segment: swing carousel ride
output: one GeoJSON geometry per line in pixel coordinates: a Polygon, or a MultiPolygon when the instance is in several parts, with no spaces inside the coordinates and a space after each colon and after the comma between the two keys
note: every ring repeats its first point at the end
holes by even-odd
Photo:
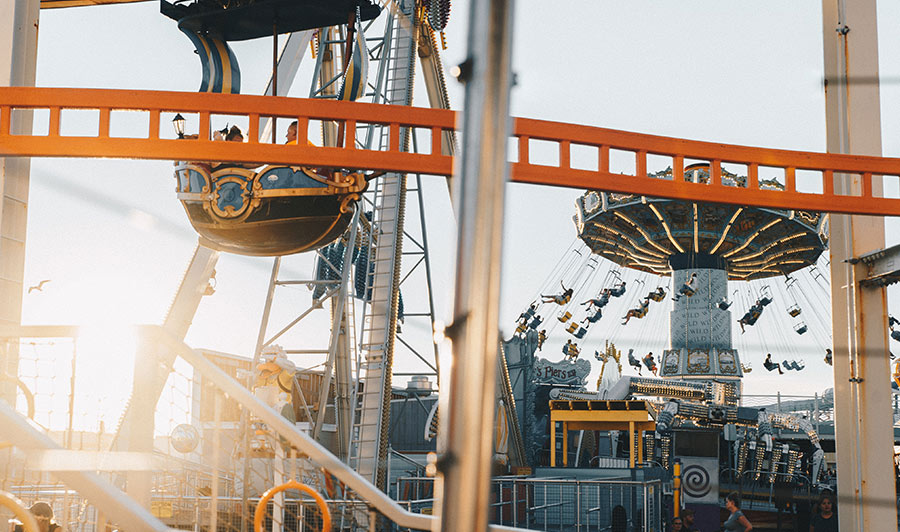
{"type": "MultiPolygon", "coordinates": [[[[669,471],[673,459],[692,464],[691,451],[674,452],[676,442],[694,441],[711,428],[728,452],[716,455],[719,490],[736,489],[755,502],[772,501],[770,489],[792,490],[797,501],[834,483],[825,455],[833,450],[833,423],[820,423],[818,409],[833,408],[833,389],[822,390],[821,400],[749,403],[743,399],[743,380],[753,369],[746,359],[760,360],[767,372],[798,373],[806,368],[805,356],[812,356],[817,364],[830,369],[832,340],[827,271],[828,215],[811,211],[771,209],[682,201],[588,190],[575,201],[576,239],[517,321],[513,336],[504,347],[518,367],[533,365],[532,371],[518,371],[514,379],[530,383],[516,390],[521,416],[524,453],[528,462],[556,464],[558,452],[566,462],[586,466],[599,457],[621,457],[624,444],[597,440],[597,433],[581,432],[577,443],[554,439],[556,410],[599,410],[596,419],[605,419],[611,401],[646,397],[656,406],[656,429],[629,447],[669,471]],[[600,363],[596,391],[586,389],[590,353],[600,363]],[[555,352],[561,339],[563,360],[555,362],[537,356],[555,352]],[[625,359],[636,375],[624,375],[625,359]]],[[[692,164],[674,177],[672,167],[650,175],[657,179],[707,183],[710,178],[708,164],[692,164]]],[[[726,186],[743,187],[747,179],[721,167],[720,178],[726,186]]],[[[781,191],[784,183],[775,178],[760,181],[760,186],[781,191]]],[[[890,318],[891,338],[900,338],[892,328],[900,323],[890,318]]],[[[689,499],[700,503],[702,498],[695,489],[689,499]]],[[[585,412],[577,420],[591,419],[585,412]]]]}
{"type": "MultiPolygon", "coordinates": [[[[110,482],[82,473],[100,462],[66,468],[51,485],[17,448],[74,449],[76,333],[62,327],[8,332],[3,351],[24,412],[3,412],[10,450],[3,462],[12,491],[21,498],[51,501],[80,531],[104,531],[107,517],[130,530],[164,530],[166,526],[213,530],[356,529],[431,529],[437,495],[433,480],[441,447],[440,412],[433,384],[440,382],[421,173],[450,177],[457,144],[440,57],[450,1],[291,0],[160,2],[160,10],[192,42],[201,64],[201,94],[51,89],[1,89],[0,135],[5,155],[175,159],[176,196],[201,240],[162,327],[142,329],[131,394],[111,435],[99,424],[97,443],[86,452],[120,451],[156,461],[109,469],[110,482]],[[274,258],[255,350],[246,356],[189,348],[182,342],[203,297],[215,291],[215,267],[220,253],[274,258]],[[68,430],[51,437],[26,422],[42,399],[18,367],[20,355],[58,349],[66,336],[72,351],[68,430]],[[272,37],[274,67],[263,96],[241,96],[241,68],[230,42],[272,37]],[[63,138],[59,120],[68,97],[78,98],[73,108],[99,109],[96,137],[63,138]],[[308,291],[308,306],[273,334],[277,290],[289,286],[308,291]],[[122,109],[149,113],[149,132],[124,141],[110,136],[110,116],[122,109]],[[325,348],[310,350],[288,331],[328,304],[325,348]],[[50,108],[47,136],[20,134],[8,110],[50,108]],[[315,60],[308,99],[268,99],[286,94],[307,54],[315,60]],[[285,278],[281,258],[314,251],[312,278],[285,278]],[[418,62],[432,111],[411,109],[418,62]],[[426,320],[424,339],[403,333],[406,320],[426,320]],[[300,369],[293,355],[317,355],[321,363],[300,369]],[[219,128],[222,116],[239,117],[243,127],[219,128]],[[159,127],[170,119],[177,138],[162,138],[159,127]],[[394,377],[409,377],[406,389],[395,387],[394,377]]],[[[699,143],[670,157],[714,161],[647,173],[645,138],[615,147],[634,151],[637,169],[632,183],[609,173],[607,130],[596,129],[597,140],[559,137],[560,148],[583,142],[600,148],[596,181],[577,173],[562,156],[556,182],[528,158],[528,142],[568,127],[518,119],[519,161],[512,165],[514,181],[590,188],[576,200],[576,240],[521,315],[511,339],[500,343],[496,403],[480,410],[494,410],[496,523],[562,530],[580,524],[612,527],[620,508],[630,513],[632,526],[661,531],[665,515],[677,515],[686,500],[712,516],[730,484],[769,511],[780,507],[775,491],[810,500],[821,487],[834,486],[824,454],[835,438],[821,436],[821,423],[797,412],[814,410],[806,404],[745,405],[741,380],[752,370],[745,358],[772,353],[761,365],[769,371],[803,371],[808,350],[820,351],[831,365],[825,250],[829,239],[828,214],[816,211],[817,197],[800,209],[786,206],[804,200],[787,179],[756,179],[758,163],[775,160],[765,149],[746,155],[752,178],[733,173],[699,143]],[[554,481],[571,488],[575,478],[560,478],[556,454],[591,482],[610,481],[595,492],[547,491],[554,481]],[[754,333],[776,309],[792,319],[791,335],[754,333]],[[688,498],[682,500],[680,464],[718,480],[716,487],[685,474],[688,498]],[[738,190],[763,194],[757,206],[732,205],[738,190]],[[590,344],[600,370],[595,391],[587,387],[590,344]],[[563,361],[549,361],[537,356],[562,343],[563,361]],[[623,375],[623,357],[639,375],[623,375]],[[509,499],[509,493],[529,493],[528,500],[509,499]],[[641,195],[651,188],[670,200],[641,195]],[[567,514],[547,511],[574,503],[567,514]]],[[[893,167],[874,158],[827,159],[815,168],[894,175],[893,167]]],[[[897,207],[885,198],[847,198],[834,209],[881,215],[897,207]]],[[[779,152],[786,173],[809,161],[805,153],[779,152]]],[[[833,393],[814,408],[833,408],[833,393]]],[[[94,0],[65,0],[66,5],[92,5],[94,0]]]]}
{"type": "MultiPolygon", "coordinates": [[[[830,317],[826,312],[802,311],[807,305],[821,309],[827,298],[827,283],[818,272],[827,244],[827,216],[816,212],[767,209],[668,200],[644,196],[588,191],[576,200],[576,240],[545,283],[538,298],[522,313],[507,351],[542,349],[560,327],[566,339],[561,352],[584,379],[590,366],[580,359],[582,346],[595,339],[606,344],[592,354],[601,364],[596,392],[548,390],[551,398],[619,400],[632,395],[649,395],[670,401],[666,409],[689,425],[718,426],[737,422],[753,429],[744,434],[745,444],[755,438],[758,423],[789,424],[808,433],[813,466],[810,477],[818,479],[823,470],[824,452],[810,423],[787,415],[772,416],[739,408],[743,376],[753,370],[733,347],[733,335],[741,339],[757,325],[765,310],[783,306],[783,312],[795,321],[791,330],[799,339],[811,329],[803,318],[815,319],[813,349],[824,355],[830,340],[830,317]],[[621,376],[625,355],[614,344],[627,346],[627,361],[639,377],[621,376]],[[669,345],[659,351],[659,364],[650,349],[662,347],[667,322],[669,345]],[[737,302],[746,309],[736,321],[732,316],[731,307],[737,302]],[[607,371],[607,363],[614,361],[619,371],[607,371]],[[653,377],[640,377],[643,369],[653,377]]],[[[766,370],[803,370],[805,365],[792,338],[771,332],[781,325],[766,324],[768,340],[742,342],[756,357],[761,347],[792,359],[765,360],[766,370]]],[[[686,167],[678,178],[701,183],[709,181],[709,165],[697,164],[686,167]]],[[[742,186],[746,178],[721,169],[721,180],[727,186],[742,186]]],[[[672,167],[652,175],[657,179],[674,180],[672,167]]],[[[759,181],[762,187],[784,188],[777,179],[759,181]]],[[[544,444],[530,441],[531,452],[540,455],[544,444]]],[[[660,434],[664,434],[673,426],[671,416],[660,434]]],[[[659,458],[668,464],[669,455],[659,458]]]]}

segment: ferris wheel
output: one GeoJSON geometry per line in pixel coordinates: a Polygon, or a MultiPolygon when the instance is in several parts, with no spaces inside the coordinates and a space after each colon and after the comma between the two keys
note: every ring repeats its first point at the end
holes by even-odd
{"type": "MultiPolygon", "coordinates": [[[[256,165],[181,161],[176,166],[177,196],[201,240],[165,322],[183,339],[203,293],[214,274],[219,252],[275,257],[255,351],[254,368],[264,352],[278,346],[289,354],[313,354],[321,361],[323,381],[311,403],[319,406],[310,421],[312,434],[319,438],[332,407],[336,428],[336,455],[383,488],[394,360],[412,374],[438,379],[437,351],[432,336],[434,313],[421,176],[387,172],[362,172],[354,168],[308,168],[280,164],[256,165]],[[291,345],[293,330],[314,314],[327,314],[328,340],[320,349],[291,345]],[[313,275],[305,277],[282,265],[292,254],[308,251],[315,254],[313,275]],[[311,297],[299,312],[295,298],[285,297],[282,291],[306,287],[311,297]],[[407,224],[407,212],[418,218],[407,224]]],[[[161,1],[161,13],[174,20],[196,49],[201,71],[200,92],[241,93],[241,56],[231,48],[235,41],[272,38],[274,63],[264,94],[283,95],[296,83],[309,83],[309,99],[353,101],[395,106],[411,106],[418,63],[431,107],[450,108],[440,57],[443,30],[449,17],[449,2],[400,1],[377,4],[366,0],[334,2],[174,2],[161,1]],[[314,65],[303,70],[309,79],[298,81],[301,63],[313,59],[314,65]]],[[[299,124],[267,117],[218,132],[219,123],[194,124],[177,114],[173,122],[179,137],[233,140],[235,134],[275,142],[279,131],[293,130],[292,135],[320,147],[350,145],[361,150],[384,150],[395,143],[401,152],[416,151],[423,142],[409,126],[393,132],[388,124],[352,125],[352,121],[312,120],[299,124]]],[[[442,153],[455,153],[455,134],[446,130],[438,141],[442,153]]],[[[123,417],[121,435],[139,422],[136,410],[129,407],[123,417]]],[[[127,448],[124,435],[116,447],[127,448]]]]}

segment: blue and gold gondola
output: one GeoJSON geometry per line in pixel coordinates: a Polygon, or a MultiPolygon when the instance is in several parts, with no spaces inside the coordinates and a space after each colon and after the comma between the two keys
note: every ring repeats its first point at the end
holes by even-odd
{"type": "MultiPolygon", "coordinates": [[[[332,242],[348,229],[356,203],[368,184],[363,173],[334,172],[327,176],[302,166],[260,166],[253,168],[227,163],[178,162],[175,170],[178,196],[203,244],[217,250],[252,256],[286,255],[320,248],[332,242]]],[[[200,92],[240,94],[241,74],[237,59],[227,42],[348,23],[356,36],[345,52],[347,58],[338,99],[352,101],[364,96],[367,84],[368,56],[362,22],[376,18],[382,9],[370,0],[199,0],[170,2],[161,0],[160,9],[163,14],[177,21],[179,29],[189,37],[200,58],[202,73],[200,92]]]]}
{"type": "Polygon", "coordinates": [[[320,175],[305,167],[268,165],[257,168],[223,165],[212,167],[206,163],[189,163],[176,164],[177,194],[203,244],[214,249],[243,255],[260,256],[286,255],[319,248],[328,244],[341,235],[349,226],[356,203],[368,184],[363,173],[320,175]]]}

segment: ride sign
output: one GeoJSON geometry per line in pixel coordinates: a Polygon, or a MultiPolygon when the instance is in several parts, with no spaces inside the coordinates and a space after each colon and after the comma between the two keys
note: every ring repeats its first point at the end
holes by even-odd
{"type": "Polygon", "coordinates": [[[536,383],[543,384],[565,385],[576,386],[584,386],[591,367],[589,361],[581,359],[576,360],[572,362],[565,360],[558,362],[551,362],[542,358],[538,358],[534,363],[534,378],[536,383]]]}

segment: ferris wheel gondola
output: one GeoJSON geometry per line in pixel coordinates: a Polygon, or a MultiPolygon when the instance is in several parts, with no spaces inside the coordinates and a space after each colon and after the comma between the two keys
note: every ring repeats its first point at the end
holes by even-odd
{"type": "MultiPolygon", "coordinates": [[[[192,225],[208,247],[222,251],[254,256],[281,256],[321,248],[345,233],[352,219],[355,205],[367,187],[368,178],[359,172],[289,166],[261,165],[253,168],[226,163],[181,162],[176,165],[177,192],[192,225]]],[[[211,0],[201,0],[185,6],[162,3],[163,13],[179,22],[179,28],[191,39],[200,55],[204,78],[199,91],[239,93],[240,73],[236,58],[227,42],[334,24],[348,24],[348,36],[344,51],[345,69],[337,98],[353,101],[365,91],[368,61],[361,21],[375,17],[380,10],[365,0],[330,2],[301,1],[279,11],[282,0],[264,0],[254,3],[235,2],[222,5],[211,0]]],[[[296,143],[297,122],[290,125],[288,143],[296,143]]]]}
{"type": "Polygon", "coordinates": [[[362,174],[350,174],[327,178],[302,167],[265,166],[258,170],[233,167],[227,167],[214,170],[202,163],[180,163],[176,168],[178,195],[194,228],[211,248],[243,255],[264,256],[285,255],[318,248],[330,243],[346,231],[353,214],[353,204],[368,185],[362,174]]]}

